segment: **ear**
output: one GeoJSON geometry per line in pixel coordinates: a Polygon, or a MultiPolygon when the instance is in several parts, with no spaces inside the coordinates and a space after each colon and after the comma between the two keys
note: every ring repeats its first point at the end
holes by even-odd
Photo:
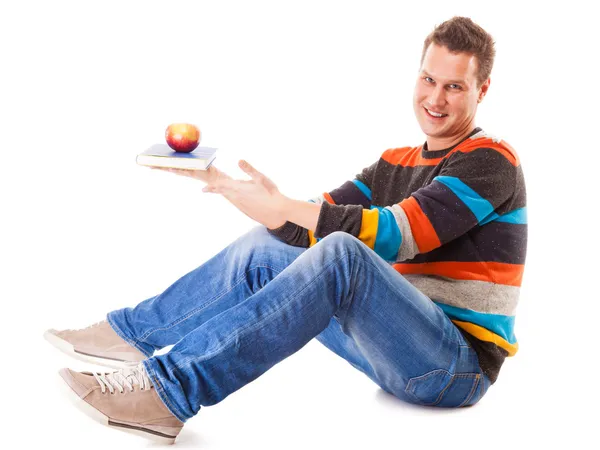
{"type": "Polygon", "coordinates": [[[491,78],[488,78],[482,85],[480,88],[478,100],[478,103],[482,103],[481,102],[485,96],[489,88],[491,82],[491,78]]]}

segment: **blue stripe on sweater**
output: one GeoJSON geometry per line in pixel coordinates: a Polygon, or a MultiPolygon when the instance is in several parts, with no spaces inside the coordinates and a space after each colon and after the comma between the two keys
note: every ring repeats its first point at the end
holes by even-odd
{"type": "Polygon", "coordinates": [[[482,197],[475,191],[464,183],[459,178],[446,176],[438,176],[433,179],[447,186],[469,209],[470,209],[477,219],[480,222],[488,217],[494,210],[492,204],[487,200],[482,197]]]}
{"type": "Polygon", "coordinates": [[[482,225],[494,221],[515,224],[527,224],[527,213],[526,206],[509,212],[501,216],[494,212],[484,219],[478,224],[482,225]]]}
{"type": "Polygon", "coordinates": [[[402,236],[394,215],[388,208],[372,207],[371,209],[379,209],[379,215],[377,231],[374,248],[374,251],[385,260],[394,262],[396,261],[399,249],[402,242],[402,236]]]}
{"type": "Polygon", "coordinates": [[[363,183],[357,179],[354,179],[353,182],[358,188],[369,200],[370,202],[372,199],[372,194],[370,189],[363,183]]]}
{"type": "Polygon", "coordinates": [[[495,221],[516,224],[527,224],[527,213],[526,206],[512,211],[503,215],[498,217],[495,221]]]}
{"type": "Polygon", "coordinates": [[[487,329],[501,337],[511,344],[515,344],[517,341],[514,334],[514,328],[515,316],[510,316],[477,312],[469,309],[460,308],[433,301],[437,305],[452,319],[473,323],[487,329]]]}

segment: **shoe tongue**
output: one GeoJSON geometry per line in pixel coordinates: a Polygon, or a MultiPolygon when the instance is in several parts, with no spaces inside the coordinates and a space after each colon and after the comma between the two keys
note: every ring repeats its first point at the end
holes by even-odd
{"type": "Polygon", "coordinates": [[[135,385],[142,385],[143,381],[143,377],[145,376],[145,371],[139,367],[122,369],[121,372],[124,377],[131,383],[135,385]]]}
{"type": "Polygon", "coordinates": [[[129,381],[136,384],[140,384],[138,383],[139,375],[140,377],[139,372],[133,369],[123,369],[121,370],[121,374],[129,381]]]}

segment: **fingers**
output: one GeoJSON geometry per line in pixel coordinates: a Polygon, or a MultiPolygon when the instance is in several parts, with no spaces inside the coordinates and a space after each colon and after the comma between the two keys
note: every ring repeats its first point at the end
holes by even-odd
{"type": "Polygon", "coordinates": [[[244,160],[240,160],[238,164],[241,169],[252,177],[253,179],[262,176],[262,174],[254,168],[251,164],[244,160]]]}
{"type": "Polygon", "coordinates": [[[232,196],[236,196],[245,189],[244,186],[255,184],[253,181],[241,180],[225,179],[221,179],[223,180],[218,180],[212,183],[208,183],[202,190],[202,192],[216,193],[224,195],[232,196]]]}
{"type": "Polygon", "coordinates": [[[274,190],[278,190],[277,187],[273,181],[265,175],[257,170],[249,163],[245,160],[239,160],[239,167],[246,173],[251,176],[252,180],[257,182],[266,187],[270,191],[274,190]]]}
{"type": "Polygon", "coordinates": [[[176,171],[179,169],[175,169],[167,167],[163,167],[151,166],[153,167],[149,167],[153,170],[158,170],[162,171],[178,173],[176,171]]]}
{"type": "Polygon", "coordinates": [[[194,175],[193,170],[189,169],[182,169],[166,167],[149,167],[154,170],[158,170],[175,174],[194,178],[194,175]]]}
{"type": "Polygon", "coordinates": [[[221,195],[227,199],[231,201],[235,200],[237,197],[237,195],[235,191],[231,189],[227,189],[222,187],[209,186],[205,186],[202,190],[202,192],[207,193],[217,194],[221,195]]]}
{"type": "Polygon", "coordinates": [[[225,181],[218,181],[216,182],[207,184],[202,190],[202,192],[217,193],[223,193],[228,190],[228,186],[225,185],[225,181]]]}

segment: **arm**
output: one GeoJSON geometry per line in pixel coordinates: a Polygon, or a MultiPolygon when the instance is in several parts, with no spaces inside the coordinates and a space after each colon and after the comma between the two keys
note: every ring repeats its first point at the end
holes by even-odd
{"type": "Polygon", "coordinates": [[[349,232],[362,241],[387,261],[394,262],[409,259],[420,253],[426,253],[464,234],[477,225],[482,225],[498,217],[494,211],[514,194],[520,165],[517,158],[508,151],[488,148],[480,148],[472,151],[456,152],[450,156],[440,174],[427,185],[422,187],[400,202],[391,206],[363,209],[359,206],[347,206],[324,204],[320,214],[315,234],[321,238],[337,230],[349,232]]]}
{"type": "Polygon", "coordinates": [[[316,203],[286,198],[286,199],[283,205],[283,215],[286,221],[287,222],[291,222],[302,228],[309,230],[315,230],[322,205],[316,203]]]}
{"type": "Polygon", "coordinates": [[[268,231],[279,239],[291,245],[302,247],[311,247],[321,239],[314,236],[322,209],[324,204],[357,205],[361,209],[371,207],[371,188],[378,161],[363,169],[352,181],[348,181],[332,191],[310,199],[306,202],[298,200],[289,199],[284,205],[285,223],[279,227],[274,229],[267,228],[268,231]]]}

